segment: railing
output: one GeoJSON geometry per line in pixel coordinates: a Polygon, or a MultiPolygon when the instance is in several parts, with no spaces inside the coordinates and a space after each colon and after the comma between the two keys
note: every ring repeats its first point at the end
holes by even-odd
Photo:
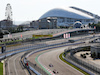
{"type": "Polygon", "coordinates": [[[48,75],[44,70],[40,68],[35,64],[34,64],[29,61],[28,62],[30,66],[29,67],[35,74],[40,75],[48,75]]]}
{"type": "MultiPolygon", "coordinates": [[[[44,50],[53,49],[53,48],[59,48],[59,47],[70,46],[70,45],[78,45],[78,44],[81,44],[85,42],[80,42],[80,43],[72,43],[72,44],[68,44],[68,45],[59,45],[58,43],[57,46],[54,46],[54,47],[49,47],[49,46],[47,48],[41,49],[40,50],[36,50],[36,51],[31,52],[30,53],[26,55],[26,58],[27,58],[33,54],[38,52],[37,52],[44,51],[44,50]]],[[[34,67],[34,64],[33,64],[27,60],[29,62],[30,67],[32,67],[33,69],[36,68],[36,66],[34,67]],[[32,64],[30,65],[30,64],[32,64]],[[33,65],[31,66],[31,65],[33,65]]],[[[36,70],[39,70],[39,69],[36,69],[36,70]]],[[[42,73],[44,73],[43,71],[42,73]]],[[[42,74],[45,75],[45,74],[42,74]]],[[[33,70],[33,71],[35,71],[33,70]]],[[[41,71],[40,71],[41,72],[41,71]]]]}
{"type": "MultiPolygon", "coordinates": [[[[39,49],[41,48],[48,47],[48,49],[56,48],[61,47],[67,46],[80,44],[85,43],[83,42],[75,43],[65,44],[69,42],[63,42],[54,44],[49,45],[39,46],[38,47],[32,46],[24,47],[19,49],[15,49],[7,52],[17,51],[6,55],[6,57],[13,55],[21,52],[31,50],[29,51],[39,49]],[[21,50],[22,49],[24,50],[21,50]]],[[[1,57],[0,59],[5,57],[5,56],[1,57]]],[[[43,51],[45,49],[40,50],[43,51]]]]}
{"type": "Polygon", "coordinates": [[[79,59],[75,56],[73,55],[76,53],[83,50],[81,49],[85,47],[80,47],[78,48],[73,49],[66,51],[65,49],[66,59],[64,56],[63,58],[67,61],[76,66],[85,71],[91,75],[92,74],[93,75],[93,73],[98,74],[96,75],[100,74],[100,69],[99,66],[100,66],[99,64],[97,68],[96,65],[98,64],[95,64],[92,62],[86,60],[84,61],[81,59],[79,59]],[[70,50],[70,54],[71,55],[67,54],[70,50]],[[74,61],[74,62],[73,63],[73,61],[74,61]],[[75,65],[75,63],[76,63],[76,64],[75,65]],[[80,68],[80,66],[81,66],[81,67],[80,68]],[[84,69],[84,67],[85,67],[85,68],[84,69]]]}
{"type": "Polygon", "coordinates": [[[26,64],[25,56],[29,53],[25,53],[22,57],[21,55],[20,63],[21,67],[22,67],[22,69],[26,68],[29,74],[30,75],[32,75],[30,71],[28,66],[26,64]]]}

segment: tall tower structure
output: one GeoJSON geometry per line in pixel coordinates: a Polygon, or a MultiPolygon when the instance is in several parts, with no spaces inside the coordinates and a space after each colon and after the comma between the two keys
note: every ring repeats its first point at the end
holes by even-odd
{"type": "Polygon", "coordinates": [[[12,8],[10,4],[8,3],[6,7],[5,15],[6,21],[6,27],[7,29],[12,28],[13,23],[12,18],[12,8]]]}

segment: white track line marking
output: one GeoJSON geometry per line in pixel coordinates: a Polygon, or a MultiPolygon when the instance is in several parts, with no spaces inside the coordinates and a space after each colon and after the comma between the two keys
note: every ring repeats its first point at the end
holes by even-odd
{"type": "MultiPolygon", "coordinates": [[[[18,75],[17,68],[16,70],[15,60],[23,54],[21,52],[21,54],[17,56],[14,60],[14,65],[16,74],[18,75]]],[[[24,70],[25,74],[27,75],[29,74],[25,71],[27,70],[24,70]]]]}
{"type": "Polygon", "coordinates": [[[58,56],[58,60],[59,60],[66,65],[70,67],[75,70],[84,75],[84,74],[74,68],[61,60],[59,57],[59,54],[58,56]]]}
{"type": "Polygon", "coordinates": [[[8,63],[8,74],[10,75],[10,71],[9,60],[8,63]]]}
{"type": "MultiPolygon", "coordinates": [[[[11,72],[10,67],[10,63],[9,65],[10,60],[14,58],[16,59],[13,60],[13,64],[12,65],[14,64],[15,71],[16,75],[18,75],[17,68],[16,70],[15,60],[22,55],[22,52],[19,56],[19,54],[17,54],[18,56],[15,55],[10,58],[9,57],[8,64],[8,74],[10,75],[11,72]],[[15,58],[15,57],[16,57],[17,58],[15,58]]],[[[30,75],[25,71],[27,70],[24,70],[25,74],[28,75],[30,75]]]]}
{"type": "Polygon", "coordinates": [[[16,59],[21,55],[15,56],[17,57],[13,60],[15,71],[16,75],[18,75],[18,74],[15,63],[16,59]]]}
{"type": "MultiPolygon", "coordinates": [[[[41,54],[38,58],[38,62],[48,71],[51,75],[56,75],[54,73],[43,64],[41,63],[40,58],[41,54]]],[[[44,53],[43,52],[43,54],[44,54],[44,53]]]]}
{"type": "Polygon", "coordinates": [[[11,56],[13,57],[9,58],[8,63],[8,71],[9,75],[10,75],[11,71],[10,68],[10,64],[9,63],[10,59],[11,59],[15,56],[11,56]]]}

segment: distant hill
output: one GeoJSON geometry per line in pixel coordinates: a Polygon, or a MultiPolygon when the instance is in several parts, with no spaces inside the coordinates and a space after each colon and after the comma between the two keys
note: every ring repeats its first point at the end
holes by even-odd
{"type": "Polygon", "coordinates": [[[14,21],[14,25],[29,25],[31,21],[14,21]]]}
{"type": "Polygon", "coordinates": [[[14,21],[13,24],[15,25],[19,25],[23,23],[24,22],[26,21],[14,21]]]}
{"type": "Polygon", "coordinates": [[[30,25],[30,21],[26,21],[20,24],[21,25],[30,25]]]}

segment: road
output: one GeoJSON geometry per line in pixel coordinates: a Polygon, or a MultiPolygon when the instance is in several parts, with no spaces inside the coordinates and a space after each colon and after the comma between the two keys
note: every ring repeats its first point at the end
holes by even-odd
{"type": "MultiPolygon", "coordinates": [[[[58,50],[54,49],[53,51],[47,52],[46,56],[45,54],[42,54],[44,55],[39,58],[41,62],[53,71],[55,69],[59,72],[59,75],[66,75],[64,74],[73,75],[79,75],[77,74],[81,75],[81,73],[71,67],[70,67],[62,62],[62,61],[59,60],[58,55],[62,52],[63,52],[64,49],[62,47],[61,51],[59,47],[58,50]],[[49,62],[53,63],[54,67],[54,68],[51,68],[47,66],[51,63],[49,62]],[[66,66],[68,67],[65,67],[66,66]]],[[[7,69],[8,67],[8,73],[6,74],[11,75],[28,75],[27,71],[22,69],[19,63],[20,58],[24,53],[25,52],[21,53],[20,53],[13,56],[9,58],[8,59],[8,63],[7,61],[8,65],[7,69]]],[[[42,45],[42,44],[38,45],[34,45],[38,47],[42,45]]],[[[47,44],[46,41],[45,44],[47,44]]],[[[50,43],[49,41],[48,45],[50,43]]],[[[76,38],[78,39],[77,36],[76,38]]],[[[33,45],[32,43],[31,45],[33,45]]]]}
{"type": "MultiPolygon", "coordinates": [[[[57,36],[70,32],[84,30],[91,30],[91,28],[87,29],[81,29],[75,28],[77,29],[44,29],[36,30],[28,31],[24,32],[16,33],[11,34],[13,38],[21,38],[21,34],[23,39],[30,38],[32,38],[33,33],[35,35],[42,35],[40,34],[45,35],[53,34],[51,35],[56,36],[57,36]]],[[[8,39],[8,35],[4,35],[3,37],[5,37],[2,39],[8,39]]]]}
{"type": "Polygon", "coordinates": [[[78,71],[70,66],[66,64],[62,61],[59,59],[59,55],[63,52],[64,52],[64,48],[65,49],[68,47],[64,47],[62,48],[57,48],[51,51],[44,53],[39,56],[38,60],[42,65],[46,67],[52,71],[55,69],[56,70],[59,72],[57,75],[67,75],[65,74],[70,75],[84,75],[78,71]],[[49,64],[51,64],[55,67],[49,67],[49,64]]]}
{"type": "MultiPolygon", "coordinates": [[[[28,38],[32,38],[33,33],[34,34],[37,35],[41,35],[42,34],[43,35],[54,34],[65,31],[69,31],[66,29],[39,29],[41,30],[36,30],[28,31],[24,32],[16,33],[11,34],[13,38],[20,38],[22,34],[22,38],[24,39],[28,38]]],[[[4,35],[3,37],[5,37],[2,39],[8,39],[8,35],[4,35]]]]}
{"type": "MultiPolygon", "coordinates": [[[[83,41],[87,39],[87,40],[91,38],[88,38],[94,36],[92,35],[83,35],[85,36],[72,37],[68,39],[62,39],[52,40],[48,40],[44,41],[44,40],[40,42],[41,41],[33,42],[23,43],[25,44],[21,43],[18,43],[21,45],[10,46],[12,47],[6,47],[6,49],[7,53],[6,54],[7,54],[12,52],[9,51],[13,50],[11,51],[13,52],[17,51],[27,49],[25,47],[29,48],[33,46],[36,47],[34,46],[39,46],[40,45],[41,47],[41,44],[46,45],[55,44],[68,41],[69,39],[72,40],[73,40],[73,39],[78,41],[79,39],[83,39],[83,41]],[[85,39],[84,40],[84,38],[85,38],[85,39]],[[22,48],[23,48],[24,49],[22,49],[22,48]]],[[[5,55],[5,54],[5,53],[2,53],[2,55],[0,51],[0,55],[0,56],[5,55]]]]}
{"type": "MultiPolygon", "coordinates": [[[[40,64],[46,68],[50,69],[51,71],[52,72],[55,68],[59,73],[56,75],[67,75],[65,74],[72,75],[84,75],[75,69],[66,64],[62,61],[59,59],[59,55],[63,52],[64,52],[64,49],[69,48],[71,48],[71,46],[66,46],[68,47],[62,47],[58,48],[50,49],[46,51],[42,51],[34,54],[27,58],[28,60],[29,61],[35,64],[37,64],[37,66],[41,66],[38,64],[37,63],[35,60],[38,54],[39,55],[40,55],[37,60],[38,60],[40,64]],[[54,67],[49,67],[49,65],[50,63],[54,65],[54,67]]],[[[77,47],[78,46],[73,46],[73,48],[77,47]]]]}
{"type": "MultiPolygon", "coordinates": [[[[7,59],[7,64],[6,69],[7,75],[29,75],[27,70],[26,69],[22,69],[22,68],[19,62],[21,57],[25,52],[24,52],[17,54],[7,59]]],[[[35,75],[35,74],[34,73],[34,75],[35,75]]]]}
{"type": "MultiPolygon", "coordinates": [[[[76,70],[71,67],[68,66],[70,65],[67,65],[60,60],[59,59],[58,57],[59,55],[60,54],[65,51],[63,50],[69,47],[63,47],[61,48],[55,48],[51,51],[52,50],[49,50],[50,52],[45,53],[40,56],[39,59],[39,60],[42,64],[41,65],[45,66],[52,71],[55,69],[59,72],[59,75],[67,75],[65,74],[72,75],[82,75],[82,73],[80,73],[80,72],[76,70]],[[51,62],[54,66],[53,68],[52,68],[48,66],[51,62]],[[65,66],[66,66],[66,67],[65,68],[65,66]]],[[[35,57],[40,54],[44,52],[46,51],[43,51],[43,52],[39,52],[34,54],[29,57],[28,58],[29,61],[35,64],[38,62],[35,62],[35,57]]],[[[76,37],[73,39],[78,39],[82,37],[80,37],[76,37]]],[[[89,40],[87,39],[83,39],[85,40],[81,40],[84,41],[89,40]]],[[[80,42],[82,41],[80,40],[79,40],[80,42]]],[[[73,47],[75,46],[70,46],[73,47]]],[[[83,36],[82,38],[84,38],[83,36]]],[[[50,42],[49,41],[49,43],[50,43],[50,42]]],[[[68,44],[68,43],[67,42],[67,44],[68,44]]]]}

